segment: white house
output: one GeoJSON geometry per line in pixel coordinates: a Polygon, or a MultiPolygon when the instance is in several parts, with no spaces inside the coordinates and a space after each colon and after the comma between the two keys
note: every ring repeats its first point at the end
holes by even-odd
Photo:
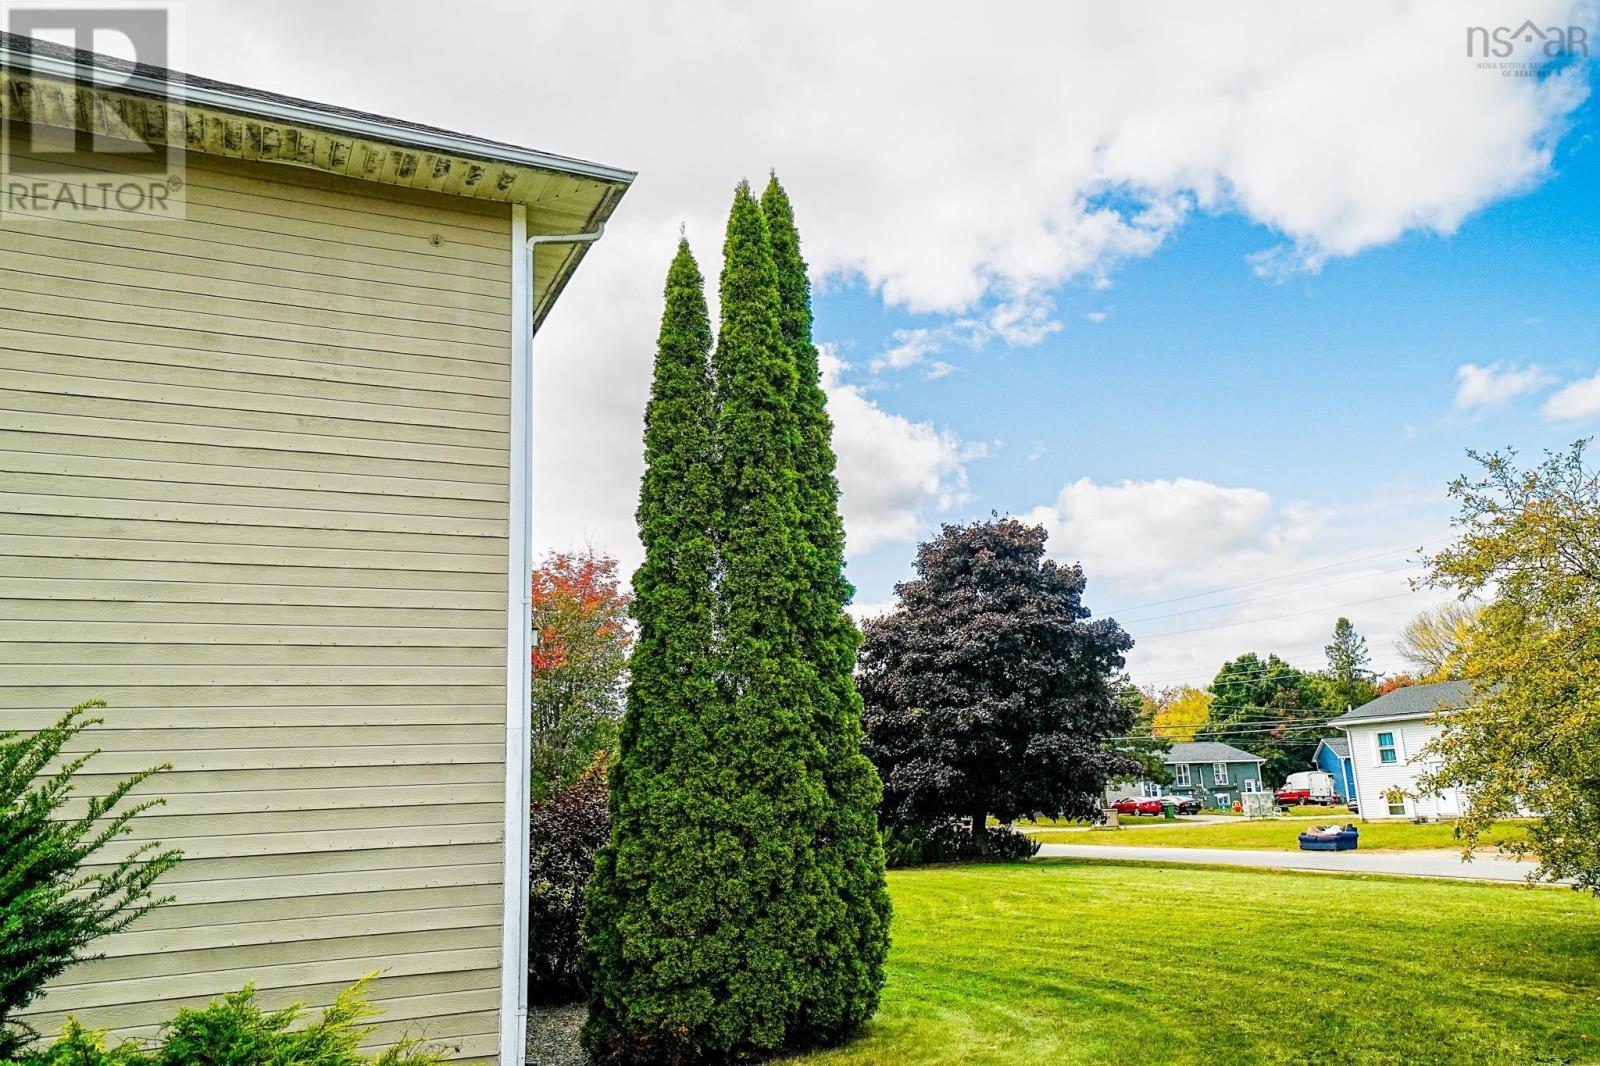
{"type": "Polygon", "coordinates": [[[1450,681],[1396,689],[1327,723],[1345,731],[1358,808],[1363,818],[1452,818],[1462,814],[1466,799],[1454,788],[1438,793],[1424,793],[1418,783],[1420,777],[1438,764],[1430,757],[1424,757],[1424,748],[1442,732],[1438,717],[1465,706],[1472,692],[1467,682],[1450,681]]]}

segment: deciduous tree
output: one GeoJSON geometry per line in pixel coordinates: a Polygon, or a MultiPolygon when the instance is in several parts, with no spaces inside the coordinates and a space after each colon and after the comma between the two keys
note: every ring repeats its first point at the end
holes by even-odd
{"type": "Polygon", "coordinates": [[[545,558],[532,576],[532,623],[539,637],[533,656],[532,703],[533,707],[532,762],[533,799],[544,799],[555,789],[572,784],[593,762],[597,753],[613,751],[623,706],[627,661],[633,644],[628,615],[630,597],[620,589],[616,560],[591,548],[581,552],[554,553],[545,558]]]}
{"type": "Polygon", "coordinates": [[[1464,789],[1471,804],[1459,823],[1470,849],[1493,820],[1526,809],[1541,814],[1530,835],[1545,877],[1567,878],[1600,895],[1600,471],[1587,462],[1585,440],[1531,468],[1519,467],[1513,451],[1471,455],[1482,467],[1481,478],[1458,478],[1449,489],[1459,505],[1456,542],[1430,559],[1431,584],[1488,600],[1465,629],[1463,643],[1448,660],[1474,688],[1468,707],[1443,718],[1443,734],[1427,753],[1443,761],[1423,787],[1464,789]]]}
{"type": "Polygon", "coordinates": [[[1044,557],[1046,531],[1008,518],[962,526],[945,525],[939,537],[918,547],[915,579],[898,584],[896,609],[866,623],[859,682],[866,704],[867,750],[884,777],[886,818],[905,823],[969,815],[980,838],[988,814],[1004,820],[1038,815],[1084,817],[1094,810],[1109,777],[1140,772],[1141,762],[1123,746],[1136,721],[1136,711],[1116,697],[1114,681],[1132,641],[1112,619],[1093,620],[1081,601],[1086,579],[1080,566],[1060,566],[1044,557]]]}
{"type": "Polygon", "coordinates": [[[1181,685],[1161,690],[1153,699],[1152,731],[1156,735],[1171,742],[1191,742],[1210,720],[1213,697],[1210,692],[1187,685],[1181,685]]]}
{"type": "Polygon", "coordinates": [[[1381,696],[1398,689],[1421,683],[1415,676],[1405,673],[1395,673],[1382,678],[1376,682],[1375,696],[1381,696]]]}
{"type": "Polygon", "coordinates": [[[1462,646],[1478,608],[1475,604],[1461,601],[1449,601],[1418,613],[1403,629],[1395,644],[1396,649],[1405,660],[1417,669],[1422,683],[1446,680],[1457,676],[1453,659],[1462,646]]]}
{"type": "Polygon", "coordinates": [[[1323,688],[1315,676],[1298,669],[1273,653],[1263,658],[1252,651],[1223,664],[1210,687],[1213,697],[1211,718],[1204,732],[1264,758],[1266,784],[1280,784],[1288,774],[1309,768],[1318,740],[1331,732],[1319,727],[1327,717],[1323,688]]]}

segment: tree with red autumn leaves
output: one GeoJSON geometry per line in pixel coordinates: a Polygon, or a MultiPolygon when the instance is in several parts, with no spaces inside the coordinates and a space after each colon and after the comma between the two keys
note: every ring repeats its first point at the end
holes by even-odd
{"type": "Polygon", "coordinates": [[[532,623],[538,636],[533,654],[532,711],[532,774],[535,800],[577,780],[599,752],[613,751],[625,693],[626,665],[634,642],[628,616],[631,597],[620,588],[617,560],[590,547],[584,551],[550,553],[532,574],[532,623]]]}

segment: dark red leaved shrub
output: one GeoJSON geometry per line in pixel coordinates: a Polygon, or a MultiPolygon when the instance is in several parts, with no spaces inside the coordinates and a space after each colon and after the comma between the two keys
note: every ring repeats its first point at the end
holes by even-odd
{"type": "Polygon", "coordinates": [[[579,995],[583,989],[579,967],[585,887],[594,868],[594,854],[609,839],[610,829],[603,755],[573,785],[557,789],[548,800],[532,805],[531,818],[529,961],[530,995],[543,1002],[566,1001],[579,995]]]}

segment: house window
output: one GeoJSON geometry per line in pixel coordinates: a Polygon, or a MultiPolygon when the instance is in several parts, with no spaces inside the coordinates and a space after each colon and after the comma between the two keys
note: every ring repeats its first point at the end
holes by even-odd
{"type": "Polygon", "coordinates": [[[1226,785],[1230,784],[1229,769],[1229,765],[1224,762],[1218,762],[1213,764],[1214,777],[1216,785],[1226,785]]]}
{"type": "Polygon", "coordinates": [[[1387,805],[1388,813],[1392,816],[1403,816],[1407,813],[1404,798],[1392,799],[1387,801],[1387,805]]]}
{"type": "Polygon", "coordinates": [[[1158,784],[1150,782],[1145,782],[1141,784],[1141,795],[1147,798],[1153,798],[1158,797],[1161,793],[1161,789],[1158,784]]]}
{"type": "Polygon", "coordinates": [[[1243,791],[1246,793],[1253,793],[1259,791],[1259,783],[1254,779],[1246,779],[1243,783],[1243,791]]]}
{"type": "Polygon", "coordinates": [[[1190,766],[1187,764],[1175,764],[1174,781],[1175,786],[1184,787],[1189,786],[1190,782],[1190,766]]]}
{"type": "Polygon", "coordinates": [[[1379,732],[1377,738],[1379,760],[1381,764],[1394,764],[1399,760],[1393,732],[1379,732]]]}

